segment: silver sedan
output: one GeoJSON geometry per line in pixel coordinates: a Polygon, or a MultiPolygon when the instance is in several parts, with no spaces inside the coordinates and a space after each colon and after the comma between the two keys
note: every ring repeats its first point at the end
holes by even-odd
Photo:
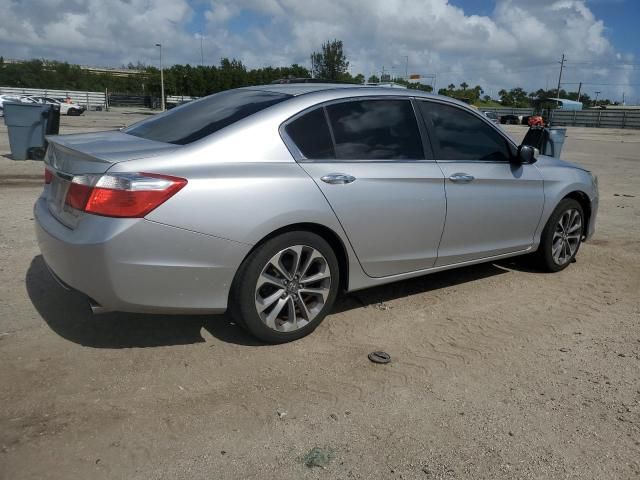
{"type": "Polygon", "coordinates": [[[45,261],[60,282],[85,294],[94,312],[110,311],[217,314],[228,310],[238,323],[263,341],[277,343],[297,339],[313,331],[330,311],[338,294],[452,268],[531,253],[542,270],[559,271],[571,264],[582,242],[593,234],[598,203],[597,181],[588,171],[567,162],[537,154],[531,147],[517,145],[485,116],[455,100],[408,90],[326,84],[287,84],[244,88],[222,92],[157,115],[122,130],[50,137],[46,158],[45,188],[35,207],[37,237],[45,261]]]}

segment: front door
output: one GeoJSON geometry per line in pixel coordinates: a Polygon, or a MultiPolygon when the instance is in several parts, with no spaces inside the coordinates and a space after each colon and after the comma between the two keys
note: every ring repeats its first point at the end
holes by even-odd
{"type": "Polygon", "coordinates": [[[544,203],[543,180],[537,168],[531,164],[520,165],[509,162],[513,152],[504,136],[494,126],[475,115],[457,106],[433,101],[419,101],[419,105],[427,126],[437,161],[444,175],[447,204],[447,214],[436,266],[442,266],[526,250],[533,244],[534,234],[540,220],[544,203]]]}
{"type": "Polygon", "coordinates": [[[371,277],[381,277],[430,268],[435,264],[438,246],[443,228],[446,209],[443,174],[434,160],[426,160],[420,133],[411,100],[387,99],[353,99],[327,105],[297,118],[286,127],[286,131],[304,158],[297,159],[301,166],[314,180],[327,199],[342,225],[365,272],[371,277]]]}

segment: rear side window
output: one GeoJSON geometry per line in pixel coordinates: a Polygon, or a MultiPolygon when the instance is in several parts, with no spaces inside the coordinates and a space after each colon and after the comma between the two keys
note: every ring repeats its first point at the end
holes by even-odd
{"type": "Polygon", "coordinates": [[[420,108],[428,126],[437,160],[475,160],[508,161],[511,155],[507,140],[492,127],[472,114],[457,107],[434,102],[428,102],[420,101],[420,108]]]}
{"type": "Polygon", "coordinates": [[[123,131],[128,134],[156,141],[181,145],[192,143],[266,108],[290,98],[290,95],[257,90],[245,90],[241,89],[221,92],[181,106],[137,123],[123,131]]]}
{"type": "Polygon", "coordinates": [[[305,114],[288,124],[285,129],[287,134],[293,141],[304,156],[308,159],[335,159],[335,153],[330,131],[326,120],[323,108],[318,108],[306,114],[305,114]]]}
{"type": "Polygon", "coordinates": [[[336,158],[340,160],[411,159],[424,159],[424,153],[417,123],[410,100],[362,100],[333,104],[326,107],[335,140],[336,158]]]}

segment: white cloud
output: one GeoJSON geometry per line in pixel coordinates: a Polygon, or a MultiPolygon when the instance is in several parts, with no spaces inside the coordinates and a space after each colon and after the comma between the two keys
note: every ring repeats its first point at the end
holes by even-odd
{"type": "MultiPolygon", "coordinates": [[[[465,81],[470,84],[479,84],[495,94],[500,88],[518,86],[528,89],[551,87],[557,83],[558,59],[564,51],[569,61],[564,78],[566,82],[630,83],[637,71],[629,67],[611,66],[614,61],[634,62],[632,55],[615,49],[606,37],[604,23],[595,17],[583,0],[497,0],[495,10],[490,16],[471,15],[443,0],[312,0],[200,0],[191,4],[186,0],[123,0],[116,2],[97,0],[33,0],[29,2],[12,2],[2,7],[3,19],[0,23],[0,55],[12,58],[47,57],[88,64],[113,65],[140,61],[154,64],[158,58],[154,43],[162,42],[167,63],[200,63],[200,44],[196,30],[205,25],[205,60],[215,63],[223,56],[238,58],[251,67],[297,63],[308,65],[310,53],[326,39],[343,39],[354,72],[368,75],[379,72],[383,65],[398,74],[404,74],[404,56],[408,54],[411,72],[438,75],[438,86],[465,81]],[[251,21],[242,28],[248,14],[259,22],[251,21]]],[[[600,90],[617,99],[623,87],[587,86],[582,91],[600,90]]]]}

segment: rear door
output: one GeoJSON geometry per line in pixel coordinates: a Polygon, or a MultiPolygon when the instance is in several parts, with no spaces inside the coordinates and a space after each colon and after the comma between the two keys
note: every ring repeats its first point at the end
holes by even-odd
{"type": "Polygon", "coordinates": [[[327,199],[342,225],[366,273],[373,277],[381,277],[429,268],[435,264],[438,245],[443,228],[446,207],[443,174],[438,166],[431,158],[430,150],[423,147],[421,126],[417,122],[411,100],[404,98],[383,97],[349,99],[317,107],[296,117],[283,128],[283,136],[302,168],[312,177],[327,199]]]}
{"type": "Polygon", "coordinates": [[[444,174],[447,203],[446,222],[440,245],[436,267],[526,250],[532,245],[535,231],[540,220],[544,203],[543,182],[542,177],[535,165],[510,163],[510,159],[514,153],[506,138],[495,127],[479,116],[460,107],[435,101],[422,100],[417,103],[425,121],[433,147],[436,159],[444,174]]]}

